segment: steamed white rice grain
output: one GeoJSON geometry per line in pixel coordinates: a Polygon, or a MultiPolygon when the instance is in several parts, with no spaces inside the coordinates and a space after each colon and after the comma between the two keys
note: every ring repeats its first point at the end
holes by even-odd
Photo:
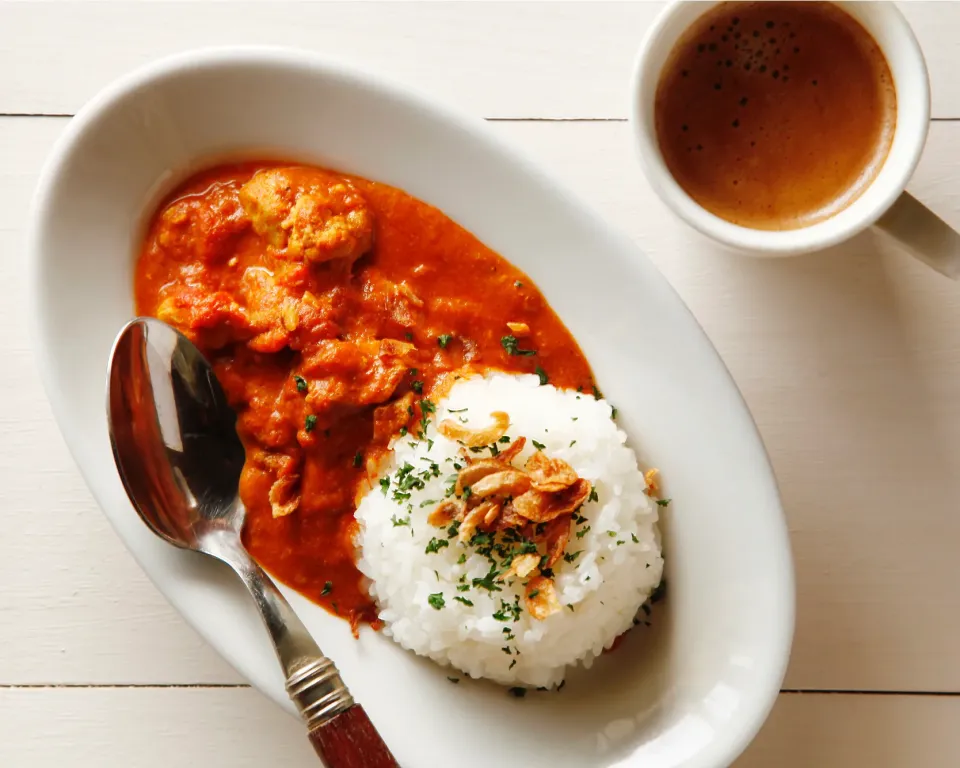
{"type": "Polygon", "coordinates": [[[409,436],[398,439],[380,478],[391,477],[389,488],[376,484],[359,503],[356,516],[361,524],[359,568],[371,580],[370,593],[377,602],[385,633],[405,648],[477,678],[487,678],[506,685],[551,686],[562,681],[567,666],[580,662],[587,666],[632,625],[635,615],[661,581],[663,564],[657,525],[657,506],[649,496],[634,453],[613,420],[611,405],[592,396],[541,385],[537,376],[493,375],[460,380],[438,406],[422,441],[409,436]],[[517,616],[503,606],[524,605],[524,579],[508,579],[496,593],[474,585],[489,573],[490,561],[425,519],[449,488],[462,446],[438,434],[436,424],[445,419],[458,419],[474,430],[489,425],[494,410],[510,414],[509,437],[526,436],[527,445],[515,463],[520,467],[536,449],[532,441],[542,444],[547,455],[563,459],[595,487],[596,499],[584,504],[566,552],[580,552],[571,563],[562,559],[553,567],[561,611],[539,622],[522,609],[517,616]],[[396,473],[408,464],[424,486],[398,494],[396,473]],[[449,542],[438,547],[432,540],[449,542]]]}

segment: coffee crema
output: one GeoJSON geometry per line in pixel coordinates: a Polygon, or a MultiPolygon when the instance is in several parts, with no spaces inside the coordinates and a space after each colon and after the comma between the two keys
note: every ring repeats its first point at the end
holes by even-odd
{"type": "Polygon", "coordinates": [[[732,223],[760,230],[789,230],[809,226],[832,216],[854,202],[876,177],[889,151],[896,126],[897,97],[889,67],[877,43],[857,21],[832,3],[792,2],[723,3],[700,17],[676,44],[660,77],[655,100],[656,130],[661,153],[676,182],[703,208],[732,223]]]}

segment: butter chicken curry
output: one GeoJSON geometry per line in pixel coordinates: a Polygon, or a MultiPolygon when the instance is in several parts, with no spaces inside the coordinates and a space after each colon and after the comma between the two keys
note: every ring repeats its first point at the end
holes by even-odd
{"type": "Polygon", "coordinates": [[[240,493],[247,510],[244,540],[252,555],[275,576],[353,624],[376,623],[377,613],[355,566],[355,505],[395,436],[417,431],[452,376],[491,370],[539,374],[542,380],[564,388],[592,387],[591,371],[575,341],[528,278],[438,210],[390,186],[316,168],[265,163],[224,165],[192,176],[163,203],[151,221],[135,272],[136,311],[171,323],[195,342],[212,361],[219,379],[238,414],[238,429],[247,452],[240,493]]]}

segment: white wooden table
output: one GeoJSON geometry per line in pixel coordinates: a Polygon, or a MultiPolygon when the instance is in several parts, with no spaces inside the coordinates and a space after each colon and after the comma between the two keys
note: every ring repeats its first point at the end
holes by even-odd
{"type": "MultiPolygon", "coordinates": [[[[772,456],[787,509],[797,567],[798,621],[792,662],[775,712],[737,768],[947,768],[960,764],[960,289],[869,234],[830,252],[782,262],[724,256],[677,221],[655,196],[634,162],[626,118],[627,82],[633,53],[660,5],[639,3],[220,3],[113,2],[0,2],[0,489],[0,767],[315,766],[298,724],[246,685],[172,610],[134,563],[99,512],[64,447],[41,390],[24,331],[23,224],[40,165],[72,113],[110,79],[157,56],[200,45],[236,43],[284,44],[319,50],[390,72],[491,121],[491,127],[552,168],[635,239],[669,278],[711,336],[747,398],[772,456]]],[[[933,86],[933,122],[927,149],[910,190],[956,227],[960,219],[960,3],[904,3],[928,59],[933,86]]]]}

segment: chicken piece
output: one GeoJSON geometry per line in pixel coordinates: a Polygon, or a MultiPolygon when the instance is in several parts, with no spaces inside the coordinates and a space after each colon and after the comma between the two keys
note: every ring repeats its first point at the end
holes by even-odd
{"type": "Polygon", "coordinates": [[[292,208],[296,198],[296,193],[288,172],[284,170],[260,171],[241,187],[239,194],[240,202],[245,212],[250,219],[255,232],[277,248],[285,247],[288,236],[281,226],[292,208]]]}
{"type": "Polygon", "coordinates": [[[179,285],[172,287],[156,310],[156,317],[173,326],[204,349],[211,350],[220,348],[232,342],[246,340],[253,334],[247,313],[228,293],[221,291],[211,292],[199,286],[179,285]]]}
{"type": "Polygon", "coordinates": [[[236,347],[229,356],[218,357],[214,362],[214,371],[224,390],[230,394],[230,405],[238,411],[238,431],[264,448],[274,451],[281,451],[294,442],[305,415],[303,394],[298,392],[285,363],[272,357],[258,354],[246,347],[236,347]]]}
{"type": "Polygon", "coordinates": [[[310,177],[310,183],[306,183],[290,169],[281,168],[257,172],[239,191],[240,201],[256,232],[292,260],[316,264],[341,259],[351,262],[371,249],[373,239],[373,214],[365,199],[346,179],[318,174],[310,177]]]}
{"type": "Polygon", "coordinates": [[[307,261],[317,263],[338,259],[354,260],[368,251],[372,245],[373,231],[373,217],[363,198],[347,183],[332,185],[326,194],[304,194],[299,197],[289,215],[281,226],[289,229],[288,253],[295,257],[301,257],[307,261]]]}
{"type": "Polygon", "coordinates": [[[408,352],[397,356],[398,346],[404,343],[393,340],[367,340],[355,342],[328,339],[317,343],[304,352],[303,370],[318,381],[308,397],[311,407],[320,410],[334,405],[353,406],[377,405],[390,399],[407,374],[413,360],[408,352]]]}
{"type": "Polygon", "coordinates": [[[374,420],[373,435],[375,441],[385,443],[412,419],[414,396],[411,391],[404,396],[387,404],[377,407],[374,411],[374,420]]]}
{"type": "Polygon", "coordinates": [[[251,327],[256,335],[248,341],[248,346],[254,351],[274,354],[290,344],[292,334],[299,325],[299,300],[283,287],[277,284],[275,277],[265,268],[249,268],[244,272],[240,286],[240,295],[246,306],[251,327]]]}
{"type": "Polygon", "coordinates": [[[362,301],[364,314],[383,318],[383,323],[375,330],[381,335],[393,335],[418,326],[423,320],[425,301],[405,282],[396,283],[382,276],[375,270],[365,270],[362,301]]]}
{"type": "Polygon", "coordinates": [[[232,256],[237,238],[250,229],[250,222],[238,201],[236,185],[231,184],[212,186],[201,195],[189,195],[173,202],[164,211],[157,224],[158,229],[155,242],[163,251],[179,253],[185,261],[196,257],[206,263],[224,262],[232,256]]]}

